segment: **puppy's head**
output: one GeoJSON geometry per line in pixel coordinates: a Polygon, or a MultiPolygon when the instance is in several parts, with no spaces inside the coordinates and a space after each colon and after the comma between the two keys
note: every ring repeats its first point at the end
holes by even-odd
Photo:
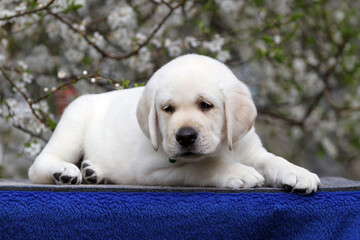
{"type": "Polygon", "coordinates": [[[191,54],[173,60],[158,70],[149,81],[138,104],[137,117],[141,129],[150,140],[154,149],[158,150],[160,143],[168,157],[185,161],[196,161],[206,157],[215,155],[225,142],[230,150],[233,143],[243,136],[252,128],[256,115],[256,109],[247,87],[235,77],[233,73],[223,64],[208,57],[191,54]]]}

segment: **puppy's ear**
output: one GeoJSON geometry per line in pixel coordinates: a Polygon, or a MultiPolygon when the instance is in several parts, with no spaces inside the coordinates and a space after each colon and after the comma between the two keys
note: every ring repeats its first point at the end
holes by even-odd
{"type": "Polygon", "coordinates": [[[254,124],[257,113],[255,105],[251,97],[250,91],[248,89],[242,82],[236,81],[229,86],[223,90],[224,92],[226,128],[227,132],[227,138],[228,146],[231,151],[232,148],[232,144],[248,133],[254,124]]]}
{"type": "Polygon", "coordinates": [[[159,144],[157,134],[158,131],[157,126],[158,125],[157,120],[157,115],[155,103],[155,94],[153,94],[153,91],[148,91],[145,89],[138,103],[137,110],[136,114],[137,116],[138,123],[143,132],[146,136],[146,137],[150,139],[153,148],[156,152],[158,150],[159,144]]]}

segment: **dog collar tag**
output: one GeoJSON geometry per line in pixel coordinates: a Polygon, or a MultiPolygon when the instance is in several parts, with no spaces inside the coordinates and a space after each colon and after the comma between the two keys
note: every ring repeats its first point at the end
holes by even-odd
{"type": "Polygon", "coordinates": [[[174,159],[168,158],[170,159],[168,159],[170,163],[175,163],[177,161],[174,159]]]}

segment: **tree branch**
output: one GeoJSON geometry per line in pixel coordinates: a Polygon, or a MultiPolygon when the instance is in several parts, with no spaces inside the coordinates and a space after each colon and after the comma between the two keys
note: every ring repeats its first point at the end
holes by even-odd
{"type": "Polygon", "coordinates": [[[286,117],[278,113],[267,110],[269,109],[264,108],[261,108],[257,109],[259,113],[270,116],[271,117],[282,120],[284,122],[285,122],[291,126],[299,126],[299,127],[303,128],[304,124],[304,122],[303,121],[299,121],[289,118],[286,117]]]}
{"type": "Polygon", "coordinates": [[[12,126],[19,130],[28,134],[32,137],[38,138],[39,139],[45,142],[45,143],[48,142],[48,139],[44,138],[41,134],[37,134],[19,125],[15,124],[12,125],[12,126]]]}
{"type": "Polygon", "coordinates": [[[0,70],[5,78],[11,85],[13,87],[19,92],[27,103],[33,114],[40,122],[46,125],[46,123],[44,119],[40,116],[38,114],[34,108],[33,109],[32,103],[33,105],[32,99],[28,98],[29,97],[16,86],[16,85],[10,78],[7,74],[5,70],[1,67],[0,66],[0,70]]]}
{"type": "Polygon", "coordinates": [[[323,96],[324,92],[325,91],[321,91],[318,95],[315,96],[315,98],[308,108],[302,119],[302,122],[305,122],[307,119],[318,105],[323,96]]]}
{"type": "Polygon", "coordinates": [[[107,57],[113,59],[120,60],[125,59],[137,54],[143,47],[147,45],[154,36],[164,24],[169,17],[171,16],[174,11],[186,2],[186,0],[183,0],[175,6],[173,7],[169,4],[167,4],[169,11],[167,15],[163,18],[157,26],[149,35],[143,43],[139,44],[137,48],[134,50],[128,53],[122,54],[116,54],[110,53],[104,50],[91,40],[89,38],[86,34],[79,29],[75,28],[71,23],[59,15],[60,14],[55,13],[48,9],[46,9],[47,13],[51,15],[58,20],[69,27],[71,30],[81,35],[87,43],[96,49],[103,57],[107,57]]]}
{"type": "MultiPolygon", "coordinates": [[[[79,81],[83,79],[83,78],[79,79],[75,79],[69,80],[69,81],[58,86],[53,90],[51,90],[51,92],[44,95],[40,97],[35,100],[32,100],[32,104],[38,103],[39,102],[47,98],[53,93],[58,91],[64,87],[69,86],[75,84],[79,81]]],[[[91,77],[93,76],[88,76],[91,77]]]]}
{"type": "Polygon", "coordinates": [[[48,8],[56,1],[54,0],[50,0],[45,6],[35,9],[27,11],[21,13],[15,14],[11,16],[5,17],[0,18],[0,21],[6,21],[11,19],[14,18],[27,15],[39,12],[40,11],[48,10],[48,8]]]}

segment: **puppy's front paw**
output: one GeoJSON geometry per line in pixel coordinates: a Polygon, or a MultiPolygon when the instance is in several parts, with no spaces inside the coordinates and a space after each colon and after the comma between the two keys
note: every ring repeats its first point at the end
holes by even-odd
{"type": "Polygon", "coordinates": [[[297,166],[293,166],[287,167],[279,170],[275,178],[275,185],[278,187],[284,187],[287,191],[310,194],[317,191],[320,185],[321,185],[320,180],[316,174],[312,173],[305,169],[297,166]]]}
{"type": "Polygon", "coordinates": [[[81,174],[79,169],[73,164],[65,162],[61,163],[57,163],[53,170],[52,171],[52,176],[55,181],[55,183],[59,185],[64,184],[80,184],[82,180],[81,174]]]}
{"type": "Polygon", "coordinates": [[[264,179],[262,175],[257,171],[254,168],[250,167],[240,164],[234,164],[234,165],[230,167],[223,177],[222,176],[218,184],[217,185],[218,187],[239,188],[246,188],[259,187],[263,186],[264,182],[264,179]]]}
{"type": "Polygon", "coordinates": [[[84,160],[81,165],[81,170],[84,181],[89,184],[104,184],[109,183],[104,177],[102,173],[92,162],[88,160],[84,160]]]}

